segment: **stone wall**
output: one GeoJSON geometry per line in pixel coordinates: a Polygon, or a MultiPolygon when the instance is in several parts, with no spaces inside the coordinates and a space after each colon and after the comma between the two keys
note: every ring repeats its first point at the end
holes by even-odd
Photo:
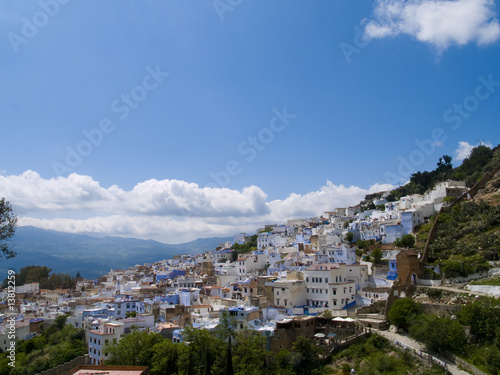
{"type": "Polygon", "coordinates": [[[417,283],[417,285],[428,286],[438,286],[442,285],[442,281],[440,280],[423,279],[419,279],[417,283]]]}
{"type": "Polygon", "coordinates": [[[448,355],[450,356],[453,363],[458,366],[462,368],[466,371],[474,375],[487,375],[487,374],[478,369],[474,366],[465,361],[458,357],[453,355],[448,355]]]}
{"type": "Polygon", "coordinates": [[[67,375],[72,369],[77,367],[86,365],[90,363],[89,356],[87,353],[86,355],[78,357],[70,361],[58,366],[48,370],[42,372],[36,375],[67,375]]]}

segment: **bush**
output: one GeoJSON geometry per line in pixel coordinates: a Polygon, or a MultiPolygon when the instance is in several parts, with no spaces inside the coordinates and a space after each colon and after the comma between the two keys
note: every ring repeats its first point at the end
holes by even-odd
{"type": "Polygon", "coordinates": [[[415,238],[414,236],[410,234],[405,234],[407,235],[403,235],[399,240],[398,238],[395,242],[395,246],[400,247],[406,247],[410,248],[414,247],[415,243],[415,238]]]}
{"type": "Polygon", "coordinates": [[[466,347],[467,339],[464,330],[458,321],[447,318],[440,318],[435,315],[428,315],[422,314],[412,324],[409,331],[411,336],[417,340],[423,342],[429,350],[440,352],[453,351],[461,351],[466,347]]]}
{"type": "Polygon", "coordinates": [[[418,304],[410,298],[401,298],[396,300],[395,300],[390,309],[388,315],[389,322],[394,325],[398,327],[403,329],[408,330],[412,321],[417,317],[420,312],[420,305],[418,304]]]}

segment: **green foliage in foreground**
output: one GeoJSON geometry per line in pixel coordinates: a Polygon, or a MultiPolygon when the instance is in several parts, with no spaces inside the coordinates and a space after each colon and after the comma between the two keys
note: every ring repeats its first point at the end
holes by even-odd
{"type": "Polygon", "coordinates": [[[409,331],[411,336],[418,341],[424,343],[429,350],[437,352],[442,352],[451,351],[459,353],[463,351],[467,343],[467,339],[463,328],[458,321],[447,318],[441,318],[435,315],[428,315],[422,314],[412,323],[409,331]]]}
{"type": "Polygon", "coordinates": [[[15,368],[8,365],[10,361],[7,357],[9,353],[0,353],[0,375],[32,375],[64,363],[87,353],[87,348],[83,329],[77,329],[70,325],[65,325],[66,317],[61,316],[56,319],[54,324],[44,329],[41,335],[36,336],[31,339],[17,342],[15,368]]]}
{"type": "Polygon", "coordinates": [[[446,318],[433,315],[421,314],[418,309],[418,305],[409,298],[403,298],[395,301],[389,312],[389,318],[391,323],[403,328],[408,329],[410,336],[416,340],[425,344],[426,348],[432,351],[444,353],[450,352],[466,360],[488,374],[496,375],[500,373],[500,300],[490,297],[481,297],[461,307],[457,315],[457,319],[446,318]],[[470,331],[470,335],[465,334],[470,331]]]}
{"type": "Polygon", "coordinates": [[[420,306],[414,301],[410,298],[401,298],[394,301],[388,314],[388,319],[391,324],[403,329],[408,330],[413,320],[418,316],[420,312],[419,310],[420,306]]]}
{"type": "Polygon", "coordinates": [[[400,374],[439,375],[445,374],[445,370],[437,366],[430,369],[424,368],[421,363],[409,354],[402,350],[396,349],[391,345],[388,340],[381,336],[374,334],[360,341],[338,352],[334,357],[333,367],[337,373],[348,374],[347,368],[354,368],[358,374],[369,375],[380,375],[385,374],[396,375],[400,374]]]}
{"type": "Polygon", "coordinates": [[[325,368],[319,360],[319,349],[309,340],[299,337],[290,350],[282,350],[276,356],[266,349],[266,338],[255,332],[248,331],[240,334],[235,334],[227,327],[211,332],[204,329],[195,329],[188,326],[183,332],[185,343],[173,343],[160,335],[144,331],[135,330],[117,342],[110,343],[104,350],[110,356],[106,364],[119,365],[149,366],[152,375],[161,374],[178,375],[185,374],[193,375],[218,374],[261,374],[297,375],[322,374],[325,368]],[[229,347],[228,337],[234,337],[231,347],[229,347]]]}

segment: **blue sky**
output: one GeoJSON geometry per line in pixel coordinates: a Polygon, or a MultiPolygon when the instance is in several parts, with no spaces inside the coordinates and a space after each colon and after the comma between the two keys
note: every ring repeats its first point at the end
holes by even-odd
{"type": "Polygon", "coordinates": [[[500,48],[499,2],[491,0],[337,1],[167,1],[79,0],[13,1],[0,2],[0,109],[4,143],[0,149],[0,194],[12,202],[22,224],[79,233],[152,238],[171,243],[202,237],[249,232],[266,223],[317,215],[334,207],[357,203],[366,193],[406,182],[413,171],[433,169],[442,154],[453,155],[455,166],[479,140],[495,147],[499,143],[500,87],[500,48]]]}

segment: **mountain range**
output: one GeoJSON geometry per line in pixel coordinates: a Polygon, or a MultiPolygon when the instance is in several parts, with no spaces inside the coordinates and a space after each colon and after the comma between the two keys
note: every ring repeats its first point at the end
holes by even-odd
{"type": "Polygon", "coordinates": [[[216,237],[198,239],[190,242],[179,244],[167,244],[152,240],[145,240],[132,238],[110,237],[99,238],[86,235],[65,233],[26,226],[28,227],[18,227],[10,242],[17,253],[16,257],[0,261],[0,274],[6,275],[9,268],[19,272],[20,268],[30,265],[46,266],[52,269],[52,273],[66,273],[74,277],[78,271],[83,277],[92,278],[100,276],[108,272],[111,268],[116,269],[127,268],[136,264],[151,263],[160,260],[171,258],[175,255],[184,254],[195,254],[214,249],[221,243],[233,239],[216,237]]]}

